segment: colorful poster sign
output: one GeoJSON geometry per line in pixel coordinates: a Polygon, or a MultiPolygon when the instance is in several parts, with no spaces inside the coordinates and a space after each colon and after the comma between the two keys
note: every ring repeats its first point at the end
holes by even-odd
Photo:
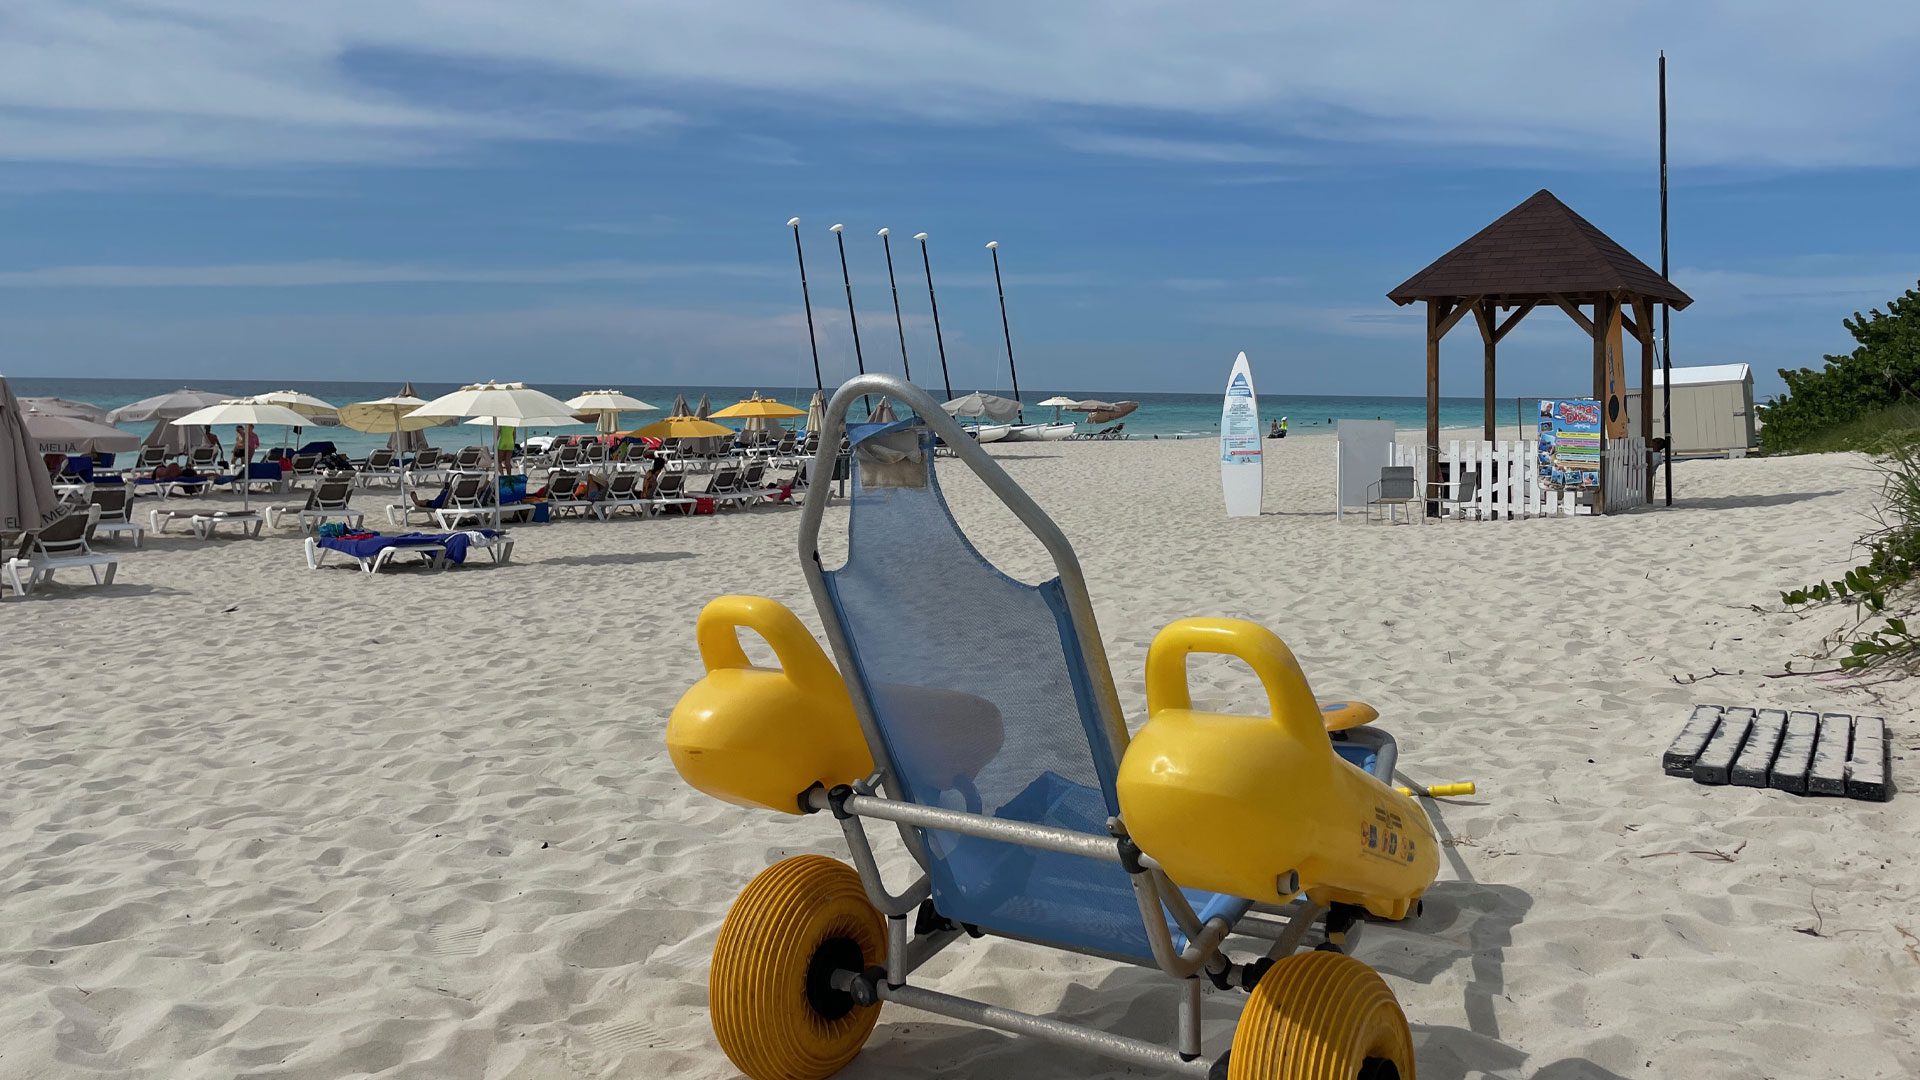
{"type": "Polygon", "coordinates": [[[1602,405],[1594,399],[1544,399],[1539,402],[1538,434],[1541,483],[1559,490],[1598,489],[1600,480],[1602,437],[1602,405]]]}

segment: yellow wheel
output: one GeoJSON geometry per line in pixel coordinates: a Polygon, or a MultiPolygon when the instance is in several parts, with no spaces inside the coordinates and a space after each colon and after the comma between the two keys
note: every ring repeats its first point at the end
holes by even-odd
{"type": "Polygon", "coordinates": [[[1366,964],[1338,952],[1316,951],[1282,958],[1262,977],[1251,994],[1236,1030],[1228,1062],[1228,1080],[1415,1080],[1411,1035],[1403,1013],[1384,980],[1366,964]]]}
{"type": "Polygon", "coordinates": [[[878,1020],[879,1005],[859,1006],[848,992],[833,989],[828,979],[835,970],[860,970],[885,963],[886,943],[884,920],[867,899],[856,872],[845,864],[823,856],[809,855],[786,859],[759,873],[736,898],[720,930],[709,971],[710,1020],[719,1043],[731,1062],[752,1080],[821,1080],[839,1071],[858,1054],[878,1020]]]}

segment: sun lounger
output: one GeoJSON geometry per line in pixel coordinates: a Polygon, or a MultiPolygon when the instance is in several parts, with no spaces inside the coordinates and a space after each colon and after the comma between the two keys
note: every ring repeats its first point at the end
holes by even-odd
{"type": "Polygon", "coordinates": [[[379,448],[369,453],[367,457],[356,465],[355,478],[360,487],[369,488],[379,481],[398,486],[402,476],[402,468],[393,449],[379,448]]]}
{"type": "Polygon", "coordinates": [[[98,517],[91,534],[96,538],[131,533],[136,550],[142,546],[146,528],[132,519],[131,492],[126,486],[103,486],[95,489],[92,495],[92,505],[98,509],[98,517]]]}
{"type": "Polygon", "coordinates": [[[432,511],[433,518],[442,529],[454,529],[461,521],[490,522],[523,521],[531,518],[534,508],[532,503],[507,504],[499,507],[497,520],[495,512],[496,493],[494,480],[490,474],[457,474],[450,480],[443,505],[432,511]]]}
{"type": "Polygon", "coordinates": [[[364,522],[364,513],[349,506],[353,488],[354,474],[338,473],[323,478],[310,492],[304,505],[297,508],[278,507],[266,509],[267,524],[276,527],[288,514],[296,514],[302,533],[311,533],[321,524],[334,519],[340,519],[350,528],[357,528],[364,522]]]}
{"type": "Polygon", "coordinates": [[[585,515],[594,511],[595,504],[590,500],[577,497],[576,493],[579,483],[578,472],[568,468],[556,467],[547,474],[545,503],[548,507],[550,516],[567,515],[585,515]]]}
{"type": "Polygon", "coordinates": [[[640,494],[640,488],[644,481],[644,474],[636,472],[619,472],[612,475],[600,499],[592,504],[595,514],[603,521],[609,520],[613,514],[623,509],[631,511],[635,516],[645,517],[653,510],[653,500],[640,494]]]}
{"type": "MultiPolygon", "coordinates": [[[[858,1055],[887,1002],[1072,1046],[1171,1075],[1259,1080],[1374,1080],[1414,1076],[1413,1035],[1388,983],[1351,954],[1362,916],[1391,921],[1414,917],[1440,866],[1440,843],[1420,804],[1391,787],[1397,747],[1354,703],[1323,715],[1291,650],[1268,630],[1238,619],[1183,619],[1161,630],[1146,655],[1146,721],[1130,736],[1080,566],[1061,530],[927,394],[897,378],[869,375],[845,382],[826,409],[824,433],[833,440],[861,395],[890,395],[925,420],[856,427],[843,563],[830,571],[819,557],[828,489],[810,494],[799,524],[802,569],[833,651],[831,660],[796,615],[766,597],[720,596],[700,614],[696,635],[709,675],[685,694],[667,722],[667,749],[682,778],[710,795],[817,823],[827,810],[852,852],[852,865],[812,853],[783,859],[754,878],[733,903],[717,935],[707,992],[714,1034],[731,1061],[751,1078],[828,1076],[858,1055]],[[1166,1044],[928,990],[915,970],[943,949],[985,935],[1159,970],[1178,1020],[1164,1025],[1138,1022],[1136,1002],[1076,1003],[1073,1011],[1172,1032],[1166,1044]],[[979,554],[947,508],[933,464],[933,432],[1048,552],[1056,575],[1033,586],[1008,577],[979,554]],[[1269,715],[1237,716],[1195,710],[1186,672],[1191,653],[1235,656],[1260,678],[1269,715]],[[1203,1043],[1202,983],[1248,993],[1228,1049],[1203,1043]],[[905,851],[883,873],[867,829],[902,838],[905,851]],[[743,629],[772,647],[773,663],[747,657],[743,629]]],[[[930,1029],[916,1075],[932,1075],[964,1043],[930,1029]]],[[[1138,996],[1136,979],[1104,979],[1065,997],[1138,996]]],[[[1033,962],[1029,976],[1084,967],[1033,962]]]]}
{"type": "Polygon", "coordinates": [[[461,565],[474,547],[487,551],[494,563],[503,564],[510,560],[514,541],[504,533],[493,530],[477,530],[469,532],[435,533],[411,533],[395,535],[370,534],[366,536],[330,538],[308,537],[303,545],[309,569],[320,569],[330,553],[339,553],[355,560],[364,573],[375,574],[402,554],[419,554],[432,570],[461,565]]]}
{"type": "Polygon", "coordinates": [[[89,570],[96,584],[106,585],[113,582],[119,558],[111,554],[95,552],[88,543],[88,536],[98,519],[99,511],[91,507],[85,510],[76,510],[36,531],[23,534],[14,555],[5,561],[5,574],[17,595],[27,595],[39,584],[51,581],[57,570],[83,567],[89,570]]]}
{"type": "Polygon", "coordinates": [[[198,474],[211,476],[216,473],[220,466],[220,447],[212,444],[203,444],[192,449],[187,456],[187,467],[198,474]]]}
{"type": "Polygon", "coordinates": [[[262,512],[248,510],[203,511],[192,513],[189,520],[195,536],[200,539],[210,539],[216,535],[219,525],[234,525],[242,537],[258,538],[265,522],[262,512]]]}

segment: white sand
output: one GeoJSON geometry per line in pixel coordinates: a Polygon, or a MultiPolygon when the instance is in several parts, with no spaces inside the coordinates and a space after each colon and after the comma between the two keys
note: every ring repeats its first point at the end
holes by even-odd
{"type": "MultiPolygon", "coordinates": [[[[0,791],[0,1077],[732,1077],[706,1026],[704,971],[716,928],[735,892],[766,863],[800,851],[840,852],[832,822],[736,810],[681,785],[661,748],[666,711],[697,675],[694,613],[725,590],[771,594],[817,628],[793,552],[797,513],[772,509],[711,519],[562,524],[521,530],[514,564],[437,575],[307,571],[290,531],[256,542],[163,537],[128,559],[114,588],[63,586],[0,606],[9,762],[0,791]]],[[[1062,523],[1084,560],[1123,701],[1137,724],[1144,648],[1160,625],[1185,614],[1233,614],[1267,622],[1296,648],[1321,697],[1358,695],[1380,706],[1415,779],[1478,781],[1482,796],[1439,806],[1449,862],[1418,926],[1368,929],[1358,954],[1386,974],[1414,1022],[1422,1077],[1893,1077],[1920,1076],[1920,946],[1920,923],[1920,784],[1911,682],[1861,689],[1766,677],[1843,619],[1781,614],[1776,593],[1846,566],[1874,486],[1858,457],[1684,463],[1680,506],[1593,520],[1385,527],[1331,517],[1331,441],[1299,435],[1271,448],[1267,517],[1223,520],[1210,443],[1002,446],[996,455],[1062,523]],[[1695,702],[1857,708],[1891,716],[1901,794],[1885,805],[1697,785],[1660,774],[1658,755],[1695,702]],[[1674,675],[1732,673],[1685,687],[1674,675]]],[[[932,985],[1157,1039],[1170,1036],[1175,994],[1161,975],[990,940],[957,946],[924,970],[932,985]]],[[[1087,1056],[891,1007],[850,1076],[1140,1076],[1087,1056]]],[[[1201,705],[1251,710],[1261,699],[1251,673],[1222,660],[1194,664],[1201,705]]],[[[1013,542],[976,489],[953,481],[960,515],[988,525],[987,553],[1032,577],[1037,545],[1013,542]]],[[[1209,996],[1208,1051],[1223,1050],[1240,1000],[1209,996]]]]}

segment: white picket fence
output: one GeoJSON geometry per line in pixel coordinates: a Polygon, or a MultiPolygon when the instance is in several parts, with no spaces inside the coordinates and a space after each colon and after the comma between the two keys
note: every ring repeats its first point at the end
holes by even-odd
{"type": "MultiPolygon", "coordinates": [[[[1451,440],[1443,451],[1442,462],[1449,477],[1439,495],[1443,517],[1485,520],[1592,515],[1593,491],[1560,491],[1540,482],[1537,441],[1451,440]],[[1465,490],[1469,474],[1475,479],[1471,491],[1465,490]]],[[[1603,478],[1606,511],[1610,513],[1645,504],[1648,500],[1645,441],[1637,437],[1612,442],[1603,452],[1603,478]]],[[[1414,467],[1416,477],[1425,477],[1425,447],[1396,445],[1393,464],[1414,467]]]]}

